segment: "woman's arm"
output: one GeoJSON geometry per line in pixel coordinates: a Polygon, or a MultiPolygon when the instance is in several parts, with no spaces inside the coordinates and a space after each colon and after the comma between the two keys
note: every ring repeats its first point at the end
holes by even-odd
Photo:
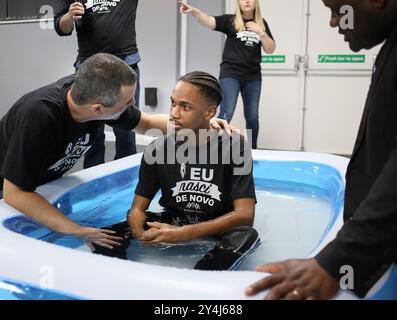
{"type": "Polygon", "coordinates": [[[265,52],[269,54],[271,54],[275,52],[276,46],[275,41],[264,31],[263,33],[259,34],[262,43],[262,47],[265,52]]]}
{"type": "Polygon", "coordinates": [[[216,22],[214,17],[209,15],[201,10],[183,2],[184,1],[178,1],[181,5],[180,9],[180,13],[189,14],[189,13],[195,18],[197,22],[204,26],[214,30],[216,26],[216,22]]]}
{"type": "Polygon", "coordinates": [[[263,50],[267,53],[270,54],[274,53],[276,46],[275,42],[268,34],[266,29],[262,29],[257,23],[251,21],[246,24],[246,29],[253,32],[257,33],[259,35],[262,45],[263,50]]]}
{"type": "Polygon", "coordinates": [[[61,31],[65,34],[68,34],[72,32],[74,27],[74,22],[82,19],[82,17],[85,13],[85,9],[83,5],[79,2],[75,2],[71,4],[68,11],[64,16],[63,15],[59,21],[59,27],[61,31]]]}

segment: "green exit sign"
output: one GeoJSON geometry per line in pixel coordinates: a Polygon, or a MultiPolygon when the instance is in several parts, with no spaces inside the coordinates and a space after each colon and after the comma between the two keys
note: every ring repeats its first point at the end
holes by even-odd
{"type": "Polygon", "coordinates": [[[286,56],[284,55],[265,55],[267,56],[262,56],[262,63],[286,63],[286,56]]]}
{"type": "Polygon", "coordinates": [[[318,55],[318,63],[365,63],[366,59],[366,55],[318,55]]]}

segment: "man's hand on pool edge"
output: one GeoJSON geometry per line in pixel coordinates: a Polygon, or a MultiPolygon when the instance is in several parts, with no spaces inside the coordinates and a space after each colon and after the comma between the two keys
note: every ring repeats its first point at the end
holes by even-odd
{"type": "Polygon", "coordinates": [[[302,260],[289,260],[277,263],[271,263],[260,266],[255,270],[272,274],[264,278],[249,286],[245,292],[249,297],[267,289],[271,289],[264,298],[268,300],[291,299],[296,300],[308,300],[317,299],[324,300],[333,298],[339,290],[339,282],[332,277],[320,266],[314,258],[302,260]]]}

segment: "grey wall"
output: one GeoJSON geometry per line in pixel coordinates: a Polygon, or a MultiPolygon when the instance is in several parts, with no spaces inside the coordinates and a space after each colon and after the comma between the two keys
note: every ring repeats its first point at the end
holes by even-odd
{"type": "Polygon", "coordinates": [[[34,17],[39,17],[40,8],[44,5],[57,5],[58,0],[27,0],[29,1],[23,0],[8,0],[8,16],[13,19],[19,19],[26,18],[28,19],[34,17]]]}
{"type": "Polygon", "coordinates": [[[0,0],[0,19],[5,18],[6,16],[6,0],[0,0]]]}
{"type": "Polygon", "coordinates": [[[0,59],[0,116],[3,116],[8,110],[22,95],[39,87],[54,81],[63,76],[75,72],[72,66],[77,50],[77,41],[74,36],[63,38],[57,36],[54,30],[41,30],[39,23],[27,23],[25,24],[10,24],[0,25],[0,40],[1,44],[0,59]]]}
{"type": "Polygon", "coordinates": [[[137,41],[142,59],[139,65],[141,73],[141,109],[146,112],[155,113],[169,113],[169,99],[171,92],[176,80],[178,63],[177,58],[179,33],[178,32],[178,19],[177,2],[174,0],[144,0],[139,2],[136,25],[137,30],[137,41]],[[144,87],[154,87],[158,88],[158,106],[154,108],[144,106],[144,87]]]}
{"type": "MultiPolygon", "coordinates": [[[[63,76],[74,72],[73,64],[77,51],[77,41],[75,35],[68,37],[58,37],[54,30],[42,30],[39,23],[27,23],[25,24],[0,24],[0,41],[1,45],[0,56],[0,116],[4,115],[8,110],[23,94],[54,81],[63,76]]],[[[141,109],[147,112],[169,113],[169,97],[178,75],[179,61],[179,34],[178,29],[180,16],[176,0],[144,0],[139,3],[137,18],[137,40],[142,59],[140,64],[141,74],[141,109]],[[144,87],[158,87],[158,106],[154,108],[144,106],[144,87]]],[[[221,35],[204,28],[194,23],[189,16],[188,71],[199,69],[218,74],[223,39],[221,35]]],[[[212,14],[220,14],[223,1],[198,1],[194,4],[212,14]]]]}
{"type": "MultiPolygon", "coordinates": [[[[213,31],[197,23],[193,17],[189,16],[188,19],[188,25],[187,30],[188,34],[187,45],[187,72],[197,70],[209,72],[210,73],[217,77],[219,76],[219,66],[221,61],[221,57],[223,49],[225,36],[221,33],[213,31]]],[[[214,1],[198,0],[190,0],[188,3],[198,8],[212,16],[220,15],[225,12],[225,1],[221,0],[214,1]]]]}

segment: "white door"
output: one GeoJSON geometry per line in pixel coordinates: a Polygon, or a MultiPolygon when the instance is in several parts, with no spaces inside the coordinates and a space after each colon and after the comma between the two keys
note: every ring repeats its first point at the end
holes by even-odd
{"type": "Polygon", "coordinates": [[[374,62],[374,55],[379,51],[379,47],[375,48],[370,51],[362,51],[356,54],[350,50],[348,44],[336,29],[330,28],[329,24],[330,16],[330,10],[323,5],[322,1],[316,0],[308,0],[310,16],[308,38],[307,78],[306,99],[306,111],[304,127],[304,150],[342,154],[351,154],[357,133],[369,86],[374,62]]]}
{"type": "MultiPolygon", "coordinates": [[[[258,147],[262,148],[286,150],[296,150],[300,149],[301,120],[302,116],[301,109],[301,94],[303,82],[302,71],[298,69],[300,66],[297,60],[304,50],[303,30],[305,29],[304,8],[304,0],[266,0],[261,2],[262,13],[268,24],[277,44],[277,51],[274,55],[270,56],[263,53],[263,59],[262,70],[263,78],[262,92],[259,110],[260,124],[258,147]]],[[[238,127],[245,128],[245,123],[241,99],[239,101],[232,123],[238,127]]],[[[227,9],[227,13],[234,13],[236,1],[230,0],[227,9]]]]}
{"type": "MultiPolygon", "coordinates": [[[[260,127],[258,148],[288,150],[299,150],[346,154],[351,154],[370,81],[374,58],[379,48],[354,54],[336,30],[329,27],[330,12],[320,0],[261,0],[263,15],[269,24],[277,44],[276,52],[270,56],[264,54],[262,67],[263,83],[260,107],[260,127]],[[297,69],[295,56],[301,57],[297,69]]],[[[232,124],[245,128],[241,99],[238,105],[232,124]]],[[[234,12],[236,0],[228,0],[227,12],[234,12]]]]}

